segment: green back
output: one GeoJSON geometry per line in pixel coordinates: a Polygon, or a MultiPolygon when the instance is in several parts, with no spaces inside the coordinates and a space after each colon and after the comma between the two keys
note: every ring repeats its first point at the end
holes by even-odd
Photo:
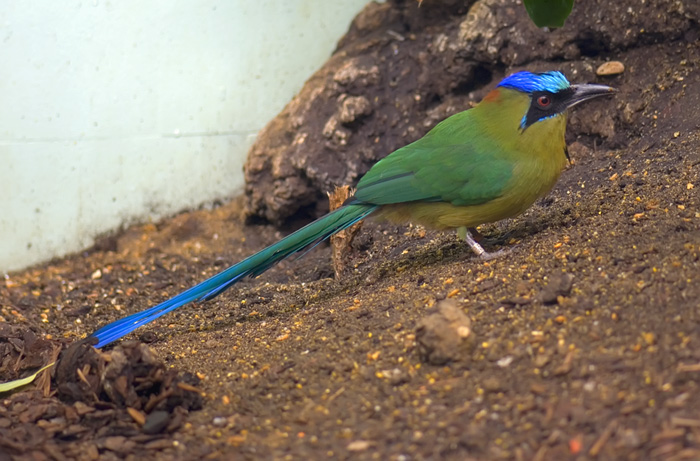
{"type": "Polygon", "coordinates": [[[359,181],[355,197],[362,202],[380,205],[417,201],[443,201],[459,206],[483,204],[500,196],[512,176],[513,162],[497,144],[484,136],[479,136],[481,128],[474,120],[475,109],[456,114],[440,123],[421,139],[395,151],[380,161],[359,181]]]}

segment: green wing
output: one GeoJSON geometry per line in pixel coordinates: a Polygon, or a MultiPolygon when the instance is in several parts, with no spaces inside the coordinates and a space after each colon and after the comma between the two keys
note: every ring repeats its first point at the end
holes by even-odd
{"type": "Polygon", "coordinates": [[[454,123],[445,125],[445,122],[453,121],[454,116],[438,126],[424,137],[409,145],[399,149],[380,161],[359,181],[355,197],[362,202],[381,205],[415,201],[443,201],[459,206],[483,204],[500,196],[512,175],[513,163],[505,155],[501,155],[494,144],[479,146],[465,142],[460,144],[461,138],[479,139],[483,142],[483,137],[469,137],[454,131],[454,123]]]}

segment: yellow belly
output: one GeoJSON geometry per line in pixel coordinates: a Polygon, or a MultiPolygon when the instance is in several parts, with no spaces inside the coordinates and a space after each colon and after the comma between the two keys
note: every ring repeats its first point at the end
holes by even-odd
{"type": "Polygon", "coordinates": [[[398,223],[409,221],[436,229],[444,229],[464,227],[472,227],[512,217],[522,213],[538,199],[547,194],[553,187],[567,163],[563,133],[565,124],[565,117],[561,116],[556,120],[541,122],[529,128],[520,137],[521,144],[512,146],[520,152],[515,161],[511,180],[498,197],[479,205],[457,206],[444,202],[413,202],[385,205],[375,216],[381,219],[386,219],[398,223]]]}
{"type": "Polygon", "coordinates": [[[396,223],[412,222],[439,230],[463,227],[475,227],[479,225],[513,217],[523,212],[532,205],[539,195],[525,194],[520,196],[509,195],[503,196],[483,204],[470,206],[457,206],[443,202],[417,202],[397,204],[383,206],[375,216],[380,219],[386,219],[396,223]]]}

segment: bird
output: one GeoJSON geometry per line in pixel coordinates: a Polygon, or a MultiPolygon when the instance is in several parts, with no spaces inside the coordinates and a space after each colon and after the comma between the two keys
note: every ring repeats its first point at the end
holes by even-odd
{"type": "Polygon", "coordinates": [[[245,277],[257,277],[278,262],[294,254],[311,249],[334,234],[368,217],[383,219],[398,223],[410,222],[441,230],[455,229],[479,258],[488,260],[503,254],[504,250],[490,254],[474,239],[473,230],[479,225],[517,216],[551,190],[568,162],[565,140],[567,113],[570,108],[585,101],[615,93],[614,88],[597,84],[573,84],[559,71],[535,72],[521,71],[505,77],[474,107],[446,118],[418,140],[396,150],[377,162],[357,183],[355,192],[343,205],[249,257],[200,283],[155,306],[113,322],[97,330],[88,337],[97,348],[102,347],[186,304],[211,300],[245,277]]]}

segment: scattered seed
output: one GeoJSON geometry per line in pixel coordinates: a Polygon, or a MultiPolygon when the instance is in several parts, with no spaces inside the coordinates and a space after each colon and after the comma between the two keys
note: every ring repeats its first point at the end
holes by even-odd
{"type": "Polygon", "coordinates": [[[580,453],[582,449],[583,444],[582,441],[583,436],[580,434],[575,437],[569,440],[569,448],[570,452],[572,455],[576,455],[580,453]]]}
{"type": "Polygon", "coordinates": [[[648,345],[652,345],[656,343],[656,338],[654,333],[652,332],[644,332],[643,331],[642,336],[644,340],[648,345]]]}
{"type": "Polygon", "coordinates": [[[361,440],[357,440],[348,444],[347,449],[349,451],[358,452],[367,450],[370,446],[370,442],[369,441],[361,440]]]}

